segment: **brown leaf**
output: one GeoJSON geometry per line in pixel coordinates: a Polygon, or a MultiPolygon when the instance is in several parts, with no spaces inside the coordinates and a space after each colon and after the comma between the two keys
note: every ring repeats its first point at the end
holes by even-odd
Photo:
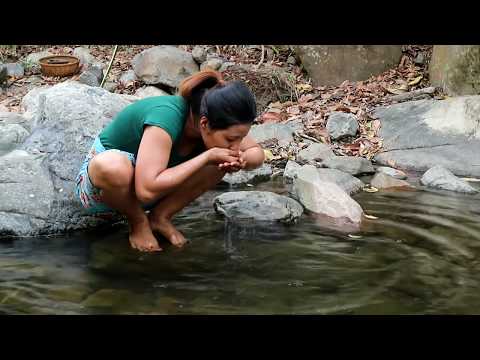
{"type": "Polygon", "coordinates": [[[266,112],[260,116],[260,122],[265,123],[280,122],[286,120],[286,117],[284,113],[278,113],[270,112],[266,112]]]}
{"type": "Polygon", "coordinates": [[[378,131],[381,127],[381,123],[380,120],[377,119],[372,122],[372,129],[376,132],[374,133],[378,133],[378,131]]]}

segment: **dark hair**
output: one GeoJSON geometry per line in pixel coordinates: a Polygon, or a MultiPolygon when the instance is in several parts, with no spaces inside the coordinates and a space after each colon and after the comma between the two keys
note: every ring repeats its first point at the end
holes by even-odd
{"type": "Polygon", "coordinates": [[[210,70],[206,70],[197,73],[185,79],[180,85],[179,94],[188,101],[194,115],[207,117],[209,125],[211,129],[225,129],[233,125],[242,124],[252,124],[256,116],[256,106],[255,97],[247,86],[242,81],[225,82],[222,77],[221,73],[210,70]]]}

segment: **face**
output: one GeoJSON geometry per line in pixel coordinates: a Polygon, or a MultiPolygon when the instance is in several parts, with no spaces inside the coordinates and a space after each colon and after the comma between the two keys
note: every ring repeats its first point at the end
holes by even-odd
{"type": "Polygon", "coordinates": [[[216,130],[211,129],[208,125],[208,120],[205,116],[200,119],[200,130],[203,141],[207,149],[213,148],[214,147],[225,148],[233,150],[239,150],[240,143],[243,139],[248,133],[250,129],[251,124],[243,124],[233,125],[227,128],[228,129],[216,130]]]}

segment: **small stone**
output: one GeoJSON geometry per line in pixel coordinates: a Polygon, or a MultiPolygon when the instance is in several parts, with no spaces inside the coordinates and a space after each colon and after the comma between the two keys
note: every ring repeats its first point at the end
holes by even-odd
{"type": "Polygon", "coordinates": [[[283,177],[285,178],[287,182],[291,182],[295,178],[297,173],[302,167],[302,166],[294,161],[290,160],[289,160],[286,165],[283,173],[283,177]]]}
{"type": "Polygon", "coordinates": [[[254,182],[267,181],[269,180],[272,174],[272,170],[271,166],[267,164],[263,164],[262,166],[256,169],[251,170],[247,171],[245,170],[241,170],[235,173],[229,173],[224,176],[223,181],[228,183],[231,185],[238,185],[245,184],[250,182],[254,182]]]}
{"type": "Polygon", "coordinates": [[[105,81],[104,88],[108,91],[114,93],[118,86],[119,85],[115,82],[111,81],[107,81],[106,83],[105,81]]]}
{"type": "Polygon", "coordinates": [[[123,86],[127,86],[137,80],[137,77],[134,71],[133,70],[129,70],[121,75],[119,79],[119,83],[123,85],[123,86]]]}
{"type": "Polygon", "coordinates": [[[7,75],[12,77],[19,78],[24,76],[24,67],[19,63],[8,63],[3,65],[7,66],[6,67],[7,75]]]}
{"type": "Polygon", "coordinates": [[[407,182],[403,180],[392,177],[384,173],[377,173],[373,178],[370,183],[370,185],[378,189],[413,189],[413,186],[407,182]]]}
{"type": "Polygon", "coordinates": [[[223,60],[219,58],[210,58],[201,64],[200,69],[201,71],[209,69],[214,70],[219,70],[222,64],[223,64],[223,60]]]}
{"type": "Polygon", "coordinates": [[[376,169],[377,173],[383,173],[394,178],[398,179],[403,180],[407,179],[407,175],[402,171],[389,167],[379,167],[376,169]]]}
{"type": "Polygon", "coordinates": [[[206,49],[202,46],[195,46],[192,51],[192,56],[195,61],[199,64],[201,64],[206,61],[207,57],[207,53],[206,49]]]}
{"type": "Polygon", "coordinates": [[[101,82],[103,78],[103,72],[101,68],[94,66],[92,66],[82,73],[78,79],[79,82],[87,85],[96,87],[100,86],[101,82]]]}
{"type": "Polygon", "coordinates": [[[335,156],[333,152],[328,145],[321,143],[312,143],[306,148],[299,151],[297,155],[297,161],[301,162],[318,161],[322,161],[330,157],[335,156]]]}
{"type": "Polygon", "coordinates": [[[335,156],[328,158],[322,162],[322,166],[325,167],[339,170],[350,174],[355,176],[356,175],[374,173],[375,169],[370,161],[364,158],[352,156],[335,156]]]}
{"type": "Polygon", "coordinates": [[[333,112],[329,115],[326,127],[328,132],[330,136],[333,140],[338,140],[350,136],[355,136],[358,130],[358,121],[356,116],[352,114],[348,113],[338,112],[333,112]]]}
{"type": "Polygon", "coordinates": [[[296,60],[295,57],[291,56],[290,55],[287,59],[287,64],[291,65],[295,65],[296,64],[296,60]]]}
{"type": "Polygon", "coordinates": [[[419,65],[423,65],[425,62],[425,54],[424,56],[423,52],[422,52],[418,53],[418,54],[414,60],[415,64],[419,65]]]}

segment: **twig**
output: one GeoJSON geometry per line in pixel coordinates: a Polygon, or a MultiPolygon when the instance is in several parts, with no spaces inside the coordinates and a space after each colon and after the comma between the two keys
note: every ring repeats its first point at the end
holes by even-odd
{"type": "Polygon", "coordinates": [[[317,139],[307,135],[303,133],[301,133],[297,131],[295,131],[294,134],[300,137],[302,137],[309,140],[319,143],[321,142],[317,139]]]}
{"type": "Polygon", "coordinates": [[[257,70],[263,62],[264,60],[265,49],[264,45],[261,45],[261,58],[259,62],[256,66],[257,70]]]}
{"type": "Polygon", "coordinates": [[[406,93],[397,95],[389,96],[386,100],[393,101],[402,101],[409,100],[425,95],[434,93],[436,89],[435,87],[428,87],[406,93]]]}
{"type": "Polygon", "coordinates": [[[102,80],[100,87],[104,88],[103,87],[104,83],[107,78],[110,71],[112,65],[117,52],[118,46],[119,45],[115,45],[115,46],[112,57],[109,64],[105,75],[102,80]]]}

